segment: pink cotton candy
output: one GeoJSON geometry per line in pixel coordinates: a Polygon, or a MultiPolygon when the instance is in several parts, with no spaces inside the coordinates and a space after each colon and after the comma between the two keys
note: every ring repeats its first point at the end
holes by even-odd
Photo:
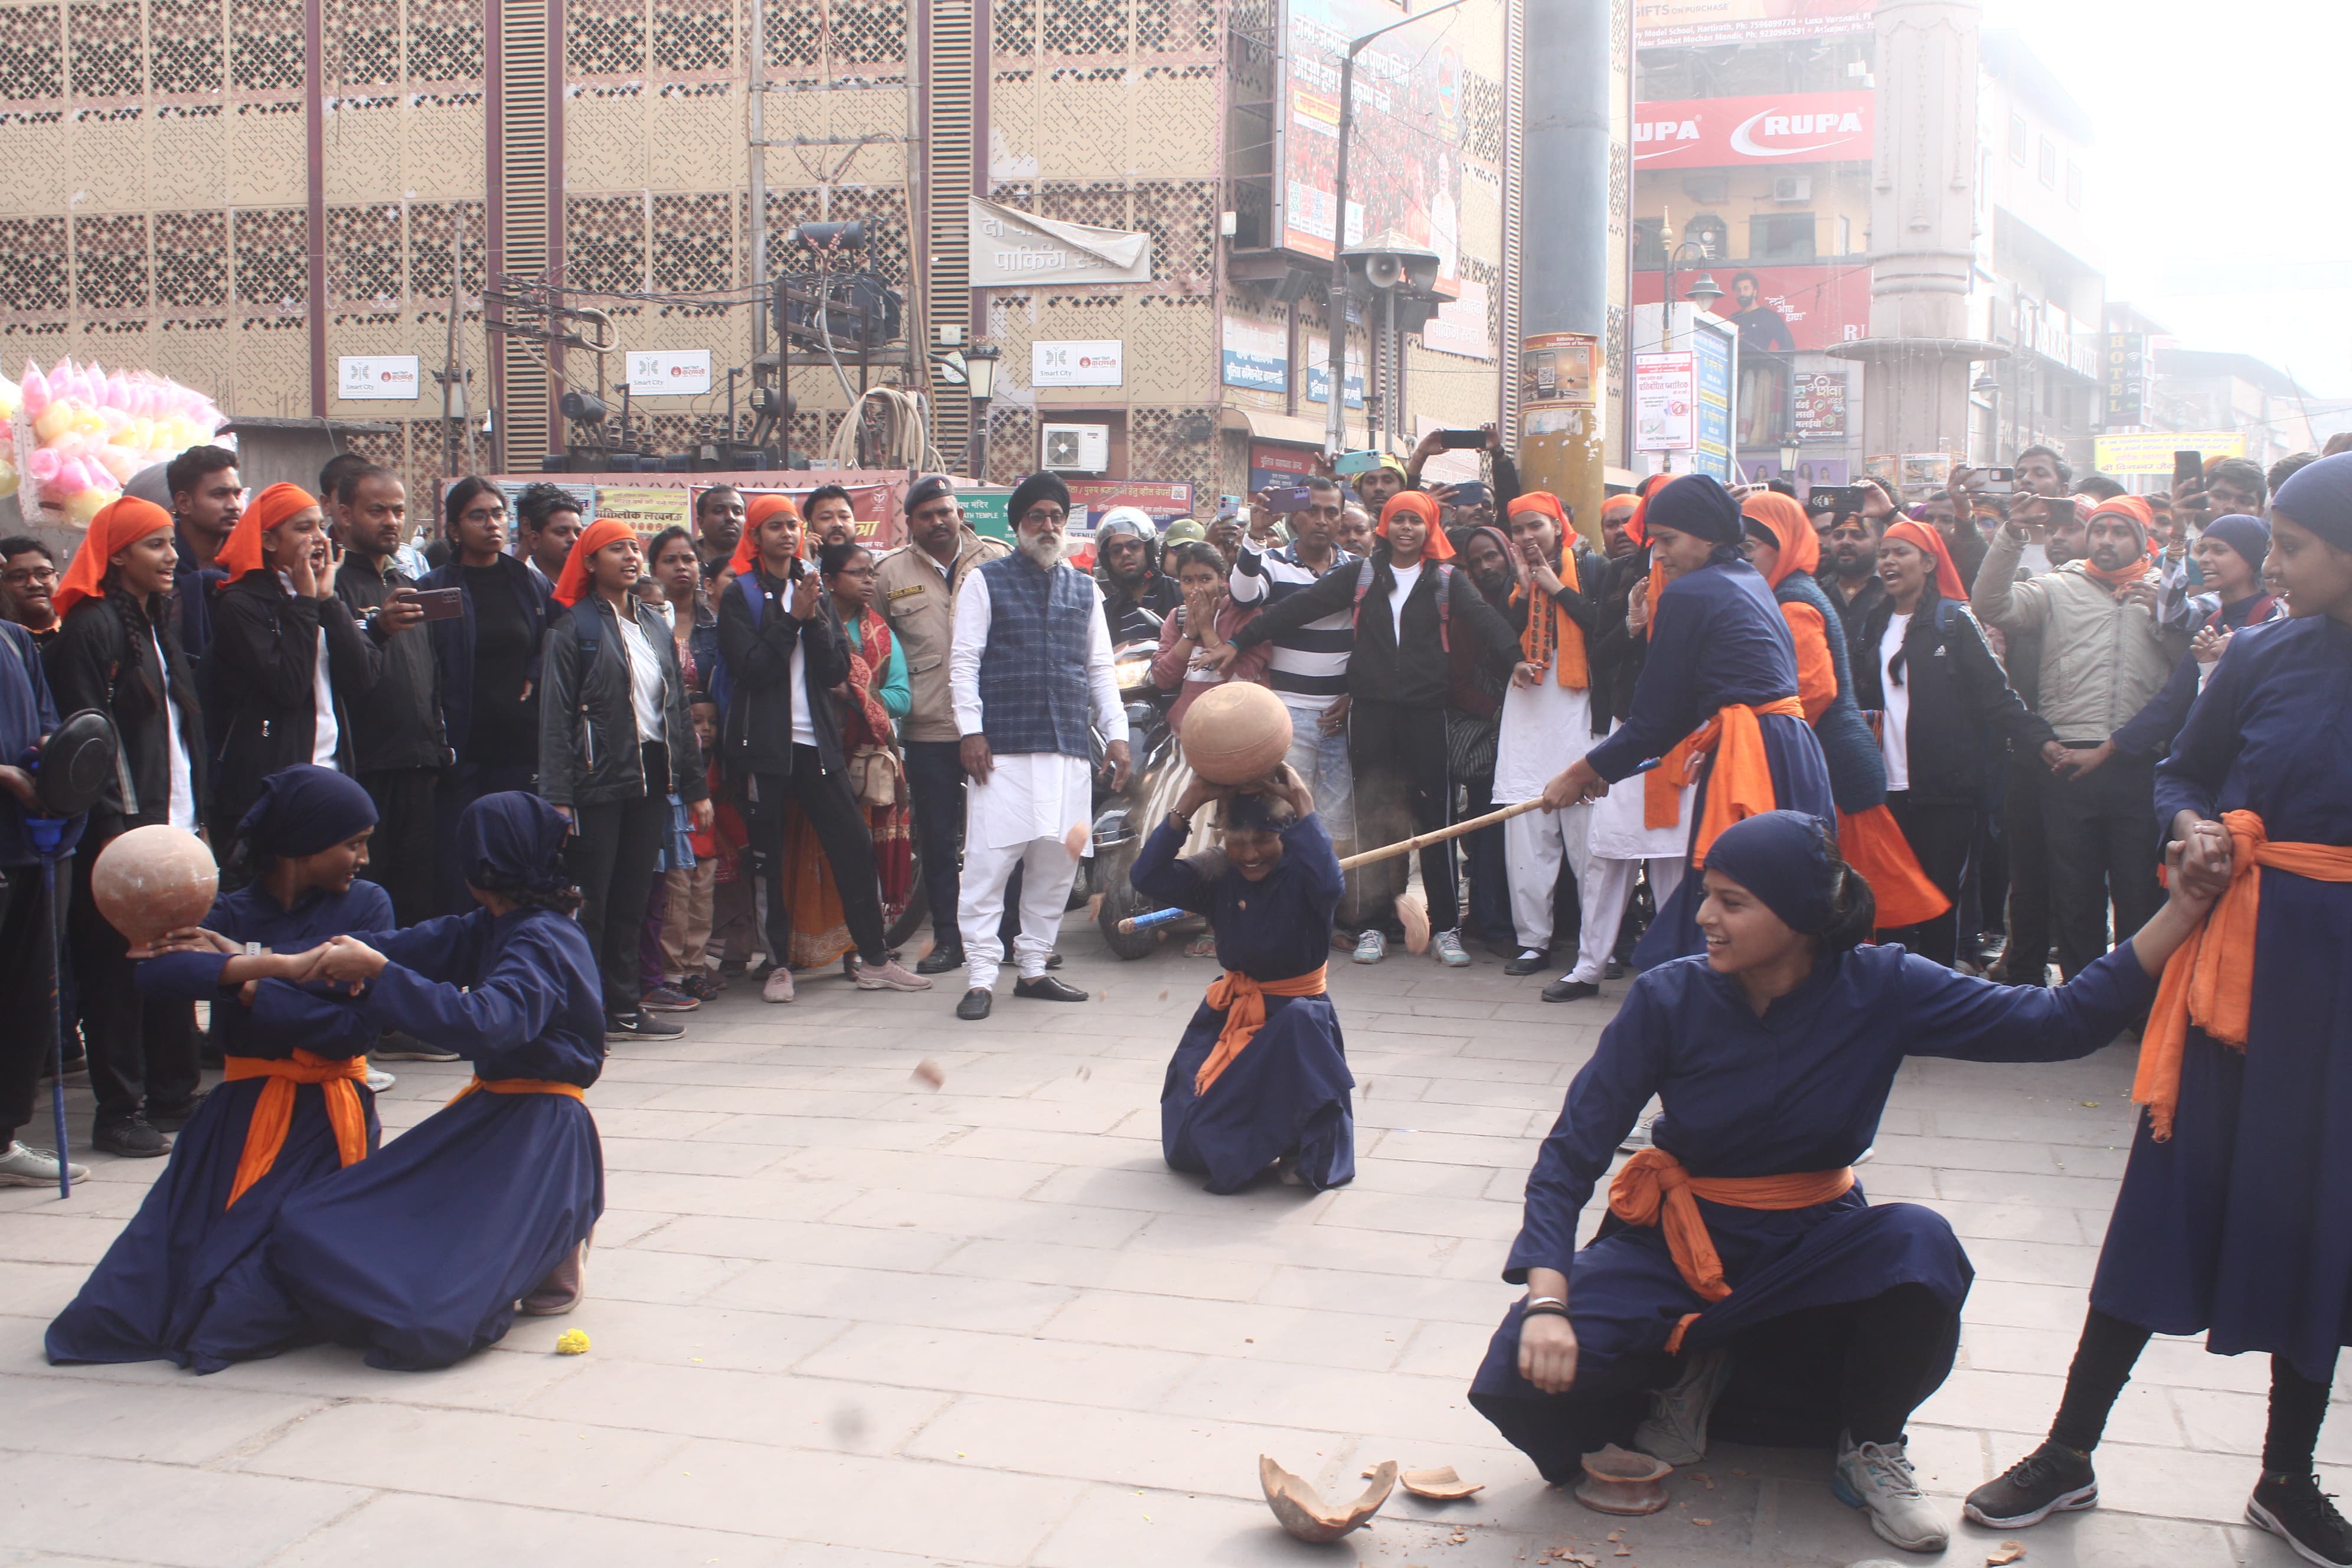
{"type": "Polygon", "coordinates": [[[37,448],[30,454],[28,468],[33,478],[45,488],[56,482],[60,466],[60,460],[57,453],[46,448],[37,448]]]}
{"type": "Polygon", "coordinates": [[[52,399],[48,383],[38,368],[28,362],[20,388],[24,413],[28,419],[36,419],[47,410],[52,399]]]}

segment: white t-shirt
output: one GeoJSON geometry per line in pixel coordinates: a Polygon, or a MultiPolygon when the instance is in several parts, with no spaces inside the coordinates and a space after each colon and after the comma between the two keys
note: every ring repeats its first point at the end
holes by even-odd
{"type": "Polygon", "coordinates": [[[1903,652],[1905,637],[1913,617],[1910,614],[1893,614],[1877,649],[1884,700],[1881,731],[1881,743],[1889,791],[1906,791],[1909,788],[1907,752],[1907,721],[1909,706],[1908,670],[1904,671],[1906,683],[1899,684],[1890,666],[1903,652]]]}
{"type": "Polygon", "coordinates": [[[1403,608],[1425,566],[1425,562],[1418,562],[1410,568],[1393,568],[1395,585],[1389,597],[1395,634],[1400,647],[1402,644],[1402,616],[1403,608]]]}
{"type": "Polygon", "coordinates": [[[169,788],[166,820],[170,826],[193,833],[198,831],[191,761],[182,732],[179,711],[170,693],[169,668],[158,636],[150,630],[154,641],[159,685],[163,694],[170,751],[169,788]]]}
{"type": "Polygon", "coordinates": [[[617,616],[624,652],[629,669],[633,711],[641,744],[667,741],[665,707],[666,683],[658,655],[632,614],[617,616]]]}
{"type": "MultiPolygon", "coordinates": [[[[314,745],[311,763],[334,770],[340,733],[335,715],[327,638],[322,623],[316,642],[314,669],[314,745]]],[[[294,591],[290,573],[280,572],[278,578],[290,595],[294,591]]]]}

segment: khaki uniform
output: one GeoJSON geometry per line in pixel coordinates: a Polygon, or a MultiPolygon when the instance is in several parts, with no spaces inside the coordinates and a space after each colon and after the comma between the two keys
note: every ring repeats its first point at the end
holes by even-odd
{"type": "Polygon", "coordinates": [[[961,738],[949,691],[948,657],[952,639],[954,595],[971,572],[984,563],[1011,553],[1004,542],[981,536],[967,525],[960,530],[959,552],[951,570],[944,572],[929,552],[911,543],[889,554],[877,565],[874,601],[887,617],[893,637],[904,649],[911,695],[911,710],[899,728],[902,739],[912,742],[955,742],[961,738]]]}

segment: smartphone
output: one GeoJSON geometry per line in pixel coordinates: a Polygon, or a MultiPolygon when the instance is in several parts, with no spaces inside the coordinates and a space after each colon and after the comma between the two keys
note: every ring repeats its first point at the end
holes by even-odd
{"type": "Polygon", "coordinates": [[[1483,448],[1486,444],[1486,434],[1481,429],[1444,429],[1439,432],[1441,446],[1447,449],[1471,449],[1483,448]]]}
{"type": "Polygon", "coordinates": [[[1286,487],[1270,487],[1263,492],[1266,505],[1276,512],[1292,513],[1306,510],[1312,502],[1313,491],[1306,486],[1290,486],[1286,487]]]}
{"type": "Polygon", "coordinates": [[[1335,463],[1335,472],[1341,476],[1349,476],[1376,470],[1382,466],[1382,454],[1375,450],[1366,449],[1339,453],[1335,463]]]}
{"type": "Polygon", "coordinates": [[[2204,475],[2203,461],[2201,452],[2193,450],[2176,450],[2173,455],[2172,484],[2176,493],[2187,485],[2201,484],[2204,475]]]}
{"type": "Polygon", "coordinates": [[[1812,510],[1828,510],[1839,516],[1854,514],[1860,511],[1871,487],[1854,485],[1842,486],[1816,486],[1811,489],[1810,503],[1812,510]]]}
{"type": "Polygon", "coordinates": [[[1244,497],[1237,495],[1222,495],[1219,499],[1219,510],[1221,514],[1239,515],[1244,508],[1245,500],[1244,497]]]}
{"type": "Polygon", "coordinates": [[[419,589],[408,591],[407,596],[422,608],[424,621],[434,621],[457,618],[463,616],[463,588],[451,587],[436,589],[419,589]]]}
{"type": "Polygon", "coordinates": [[[1989,495],[2012,496],[2015,490],[2015,470],[2011,468],[1990,468],[1975,471],[1984,476],[1984,483],[1979,487],[1969,487],[1989,495]]]}

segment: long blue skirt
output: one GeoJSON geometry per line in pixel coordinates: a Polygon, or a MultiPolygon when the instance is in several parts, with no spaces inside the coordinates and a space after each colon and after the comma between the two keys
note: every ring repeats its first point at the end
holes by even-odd
{"type": "MultiPolygon", "coordinates": [[[[45,1343],[51,1363],[120,1363],[164,1359],[205,1373],[229,1363],[225,1350],[253,1339],[237,1279],[257,1266],[272,1226],[289,1200],[342,1169],[321,1086],[299,1085],[288,1135],[270,1170],[231,1206],[226,1205],[255,1107],[268,1079],[251,1078],[215,1087],[174,1142],[165,1166],[131,1221],[118,1236],[73,1301],[51,1322],[45,1343]]],[[[360,1085],[372,1154],[381,1136],[372,1092],[360,1085]]]]}
{"type": "Polygon", "coordinates": [[[2256,1350],[2284,1356],[2306,1378],[2330,1382],[2338,1347],[2352,1342],[2352,980],[2343,958],[2352,948],[2352,888],[2263,869],[2256,965],[2246,1050],[2231,1051],[2193,1028],[2187,1045],[2173,1138],[2158,1143],[2141,1117],[2090,1297],[2098,1310],[2167,1335],[2207,1334],[2208,1350],[2226,1355],[2256,1350]]]}
{"type": "Polygon", "coordinates": [[[1172,1169],[1207,1176],[1207,1191],[1225,1194],[1242,1190],[1278,1158],[1288,1156],[1302,1184],[1318,1191],[1350,1182],[1355,1174],[1351,1097],[1353,1083],[1336,1013],[1327,996],[1268,997],[1266,1023],[1202,1095],[1194,1094],[1193,1082],[1223,1026],[1226,1013],[1203,1004],[1198,1007],[1169,1065],[1161,1102],[1164,1157],[1172,1169]]]}
{"type": "Polygon", "coordinates": [[[1953,1332],[1919,1398],[1941,1384],[1957,1350],[1957,1316],[1974,1276],[1964,1250],[1941,1215],[1912,1204],[1870,1205],[1858,1186],[1832,1203],[1800,1210],[1756,1211],[1700,1202],[1732,1290],[1725,1300],[1706,1306],[1681,1279],[1661,1228],[1626,1226],[1612,1217],[1572,1261],[1568,1296],[1579,1351],[1577,1382],[1566,1394],[1543,1394],[1518,1373],[1519,1306],[1515,1302],[1494,1337],[1471,1389],[1470,1401],[1553,1480],[1575,1473],[1577,1457],[1631,1436],[1647,1391],[1672,1382],[1675,1366],[1664,1345],[1683,1314],[1700,1312],[1683,1341],[1685,1352],[1735,1346],[1735,1366],[1712,1425],[1727,1440],[1790,1446],[1825,1443],[1835,1436],[1843,1344],[1837,1335],[1782,1330],[1814,1310],[1868,1301],[1902,1285],[1924,1285],[1953,1315],[1953,1332]]]}
{"type": "Polygon", "coordinates": [[[458,1100],[394,1140],[377,1156],[308,1190],[284,1207],[268,1252],[268,1273],[287,1302],[318,1337],[367,1350],[368,1364],[398,1371],[444,1367],[504,1337],[520,1300],[590,1234],[604,1205],[601,1149],[593,1116],[583,1103],[561,1095],[478,1093],[458,1100]]]}
{"type": "MultiPolygon", "coordinates": [[[[1768,713],[1757,721],[1766,750],[1777,807],[1812,813],[1836,832],[1836,808],[1825,761],[1813,729],[1799,717],[1768,713]]],[[[1635,948],[1633,962],[1640,970],[1704,952],[1704,942],[1696,924],[1696,914],[1705,894],[1702,877],[1689,873],[1657,914],[1635,948]]],[[[1689,842],[1695,839],[1704,812],[1716,758],[1709,753],[1689,808],[1689,842]]],[[[1612,787],[1642,787],[1640,774],[1612,787]]]]}

